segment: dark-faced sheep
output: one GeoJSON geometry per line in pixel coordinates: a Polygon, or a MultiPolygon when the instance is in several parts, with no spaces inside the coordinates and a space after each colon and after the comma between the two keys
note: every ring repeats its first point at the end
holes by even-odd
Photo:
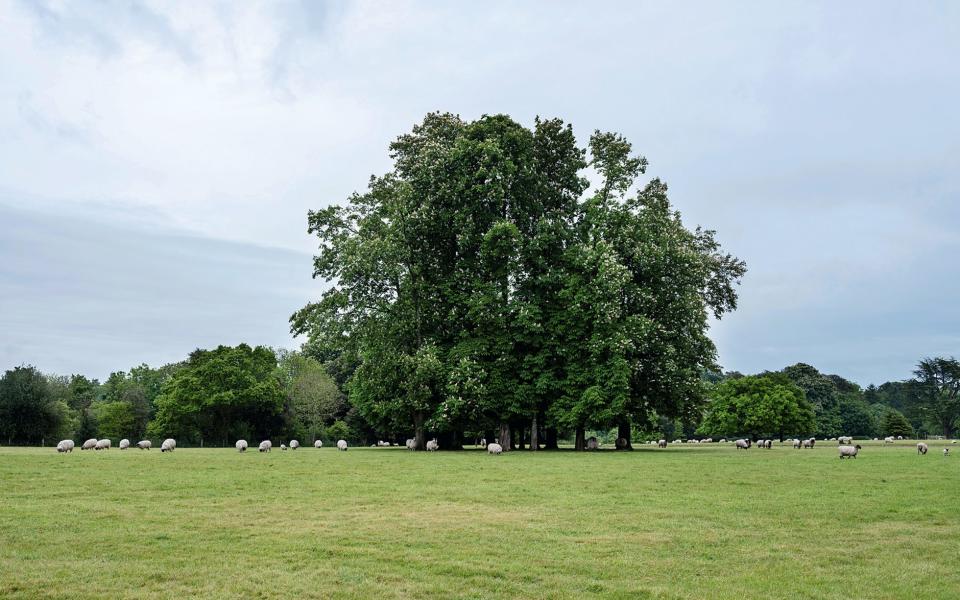
{"type": "Polygon", "coordinates": [[[925,455],[928,451],[928,445],[925,443],[921,442],[917,444],[917,450],[918,454],[923,455],[925,455]]]}
{"type": "Polygon", "coordinates": [[[856,458],[859,450],[861,449],[861,445],[852,446],[846,445],[842,445],[838,447],[839,452],[839,456],[841,459],[846,458],[856,458]]]}

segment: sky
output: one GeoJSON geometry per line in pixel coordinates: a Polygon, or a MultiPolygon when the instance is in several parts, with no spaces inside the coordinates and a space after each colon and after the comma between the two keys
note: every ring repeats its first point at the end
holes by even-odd
{"type": "Polygon", "coordinates": [[[390,167],[387,145],[432,111],[454,112],[468,119],[503,112],[528,125],[539,116],[564,118],[583,142],[595,129],[620,132],[651,162],[646,176],[664,179],[687,225],[714,228],[723,245],[748,263],[738,310],[711,326],[723,368],[753,374],[802,361],[865,385],[907,378],[920,357],[960,354],[960,2],[482,2],[80,2],[0,0],[0,370],[31,363],[46,372],[99,377],[146,362],[154,366],[183,359],[192,349],[241,342],[291,348],[300,344],[289,335],[288,316],[326,289],[310,275],[315,241],[306,232],[306,211],[342,202],[390,167]]]}

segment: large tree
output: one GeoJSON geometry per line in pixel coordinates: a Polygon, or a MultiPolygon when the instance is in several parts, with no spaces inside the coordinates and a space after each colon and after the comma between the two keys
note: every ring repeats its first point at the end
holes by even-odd
{"type": "Polygon", "coordinates": [[[235,347],[219,346],[212,350],[195,350],[182,366],[163,384],[161,393],[156,402],[156,415],[149,427],[149,433],[158,436],[173,436],[192,441],[207,439],[215,444],[229,444],[234,438],[243,437],[265,438],[273,434],[282,433],[284,396],[277,370],[276,356],[271,349],[259,346],[252,348],[244,343],[235,347]]]}
{"type": "Polygon", "coordinates": [[[960,362],[953,358],[936,357],[921,360],[914,372],[920,406],[927,412],[926,416],[936,424],[945,437],[952,438],[960,421],[960,362]]]}
{"type": "Polygon", "coordinates": [[[22,366],[6,371],[0,381],[0,439],[13,444],[38,444],[47,439],[64,434],[64,427],[68,418],[68,407],[65,401],[58,400],[51,391],[48,381],[37,369],[31,366],[22,366]]]}
{"type": "Polygon", "coordinates": [[[711,398],[699,430],[701,434],[723,436],[748,435],[752,437],[777,437],[782,441],[786,435],[808,435],[815,427],[814,411],[805,398],[802,390],[782,375],[767,374],[726,380],[716,385],[711,391],[711,398]]]}
{"type": "Polygon", "coordinates": [[[696,410],[702,396],[701,371],[714,366],[715,348],[706,334],[708,314],[719,317],[736,306],[734,286],[746,269],[741,261],[721,251],[712,231],[686,229],[666,198],[666,186],[656,179],[631,197],[629,193],[647,164],[620,135],[596,132],[591,138],[589,151],[578,146],[571,128],[558,120],[538,120],[531,130],[500,114],[469,122],[448,114],[432,114],[390,146],[394,170],[371,181],[367,192],[350,197],[348,204],[310,212],[310,230],[322,240],[313,273],[333,283],[322,299],[292,316],[292,332],[308,335],[307,352],[356,365],[348,385],[350,400],[379,430],[413,430],[417,448],[423,448],[427,430],[450,435],[444,447],[458,447],[460,431],[487,430],[507,449],[526,443],[538,449],[542,429],[549,445],[557,428],[575,429],[582,440],[585,427],[617,426],[628,447],[631,421],[657,412],[676,416],[696,410]],[[588,165],[600,176],[596,190],[585,197],[588,165]]]}

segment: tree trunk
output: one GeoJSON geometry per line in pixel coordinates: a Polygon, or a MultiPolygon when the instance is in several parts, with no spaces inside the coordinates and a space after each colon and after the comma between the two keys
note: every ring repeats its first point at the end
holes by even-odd
{"type": "Polygon", "coordinates": [[[631,424],[628,418],[618,423],[618,439],[624,439],[627,443],[620,449],[627,450],[633,450],[631,442],[631,424]]]}
{"type": "Polygon", "coordinates": [[[494,442],[496,438],[495,430],[491,429],[492,430],[486,430],[484,433],[485,438],[485,442],[487,445],[494,442]]]}
{"type": "Polygon", "coordinates": [[[532,418],[530,433],[530,450],[535,451],[539,450],[539,445],[538,422],[537,416],[535,413],[532,418]]]}
{"type": "Polygon", "coordinates": [[[552,450],[558,449],[558,432],[556,428],[552,428],[548,427],[545,431],[545,449],[552,450]]]}
{"type": "Polygon", "coordinates": [[[583,427],[577,427],[575,435],[575,450],[580,451],[585,450],[585,432],[583,427]]]}
{"type": "Polygon", "coordinates": [[[511,450],[511,433],[510,426],[509,422],[502,422],[500,425],[500,430],[499,443],[505,452],[511,450]]]}
{"type": "Polygon", "coordinates": [[[424,427],[425,416],[423,412],[417,412],[414,417],[415,429],[415,445],[414,449],[417,451],[424,451],[426,448],[426,433],[424,427]]]}

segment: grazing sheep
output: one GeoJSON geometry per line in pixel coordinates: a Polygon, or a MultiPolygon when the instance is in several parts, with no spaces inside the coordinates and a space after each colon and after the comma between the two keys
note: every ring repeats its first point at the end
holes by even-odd
{"type": "Polygon", "coordinates": [[[918,454],[925,455],[928,451],[928,445],[925,443],[921,442],[917,444],[917,448],[918,454]]]}
{"type": "Polygon", "coordinates": [[[709,437],[701,441],[701,443],[712,443],[713,441],[713,439],[709,437]]]}
{"type": "Polygon", "coordinates": [[[846,458],[856,458],[859,450],[862,448],[859,444],[855,446],[843,445],[838,447],[839,452],[839,456],[841,459],[846,458]]]}
{"type": "Polygon", "coordinates": [[[98,440],[94,439],[88,439],[82,444],[81,450],[95,449],[97,444],[98,440]]]}
{"type": "Polygon", "coordinates": [[[176,448],[176,442],[173,438],[168,438],[163,441],[161,447],[161,452],[173,452],[176,448]]]}
{"type": "Polygon", "coordinates": [[[657,443],[659,448],[666,448],[667,446],[667,441],[664,439],[660,439],[657,443]]]}
{"type": "Polygon", "coordinates": [[[142,440],[137,443],[137,447],[142,450],[149,450],[153,447],[151,441],[147,440],[142,440]]]}
{"type": "Polygon", "coordinates": [[[321,449],[323,444],[321,440],[316,440],[314,443],[314,447],[319,449],[320,447],[321,449]]]}
{"type": "Polygon", "coordinates": [[[63,440],[58,443],[57,448],[58,453],[72,452],[75,446],[73,440],[63,440]]]}
{"type": "Polygon", "coordinates": [[[429,451],[434,451],[438,450],[439,446],[437,441],[436,438],[434,438],[426,443],[426,450],[429,451]]]}
{"type": "Polygon", "coordinates": [[[735,445],[737,449],[748,449],[752,446],[752,441],[747,439],[739,439],[735,441],[735,445]]]}
{"type": "Polygon", "coordinates": [[[887,443],[891,443],[891,444],[895,442],[895,440],[894,436],[887,436],[883,440],[885,444],[887,443]]]}
{"type": "Polygon", "coordinates": [[[502,454],[503,450],[502,446],[497,443],[490,443],[487,447],[487,452],[492,455],[498,455],[502,454]]]}
{"type": "Polygon", "coordinates": [[[111,448],[111,440],[107,439],[103,439],[96,442],[95,446],[95,450],[107,450],[111,448]]]}
{"type": "Polygon", "coordinates": [[[836,438],[838,442],[839,445],[850,445],[852,442],[853,438],[850,436],[841,436],[837,438],[836,438]]]}
{"type": "Polygon", "coordinates": [[[122,450],[129,448],[131,442],[127,439],[122,439],[119,443],[119,449],[122,450]]]}
{"type": "Polygon", "coordinates": [[[337,441],[337,447],[339,451],[345,451],[348,449],[348,445],[346,441],[342,439],[337,441]]]}
{"type": "Polygon", "coordinates": [[[272,449],[272,442],[268,440],[264,440],[259,444],[258,451],[262,453],[263,452],[270,452],[272,449]]]}
{"type": "Polygon", "coordinates": [[[299,441],[294,439],[290,441],[290,445],[289,446],[291,450],[295,450],[300,447],[300,445],[299,441]]]}
{"type": "Polygon", "coordinates": [[[235,447],[236,448],[238,452],[245,452],[248,448],[248,442],[245,440],[241,439],[236,442],[235,447]]]}
{"type": "Polygon", "coordinates": [[[599,443],[596,437],[592,436],[586,440],[586,450],[597,450],[599,446],[599,443]]]}
{"type": "Polygon", "coordinates": [[[282,452],[287,450],[287,446],[286,445],[282,443],[280,448],[282,452]]]}
{"type": "Polygon", "coordinates": [[[721,438],[719,441],[719,443],[726,443],[727,441],[727,439],[725,438],[721,438]]]}

